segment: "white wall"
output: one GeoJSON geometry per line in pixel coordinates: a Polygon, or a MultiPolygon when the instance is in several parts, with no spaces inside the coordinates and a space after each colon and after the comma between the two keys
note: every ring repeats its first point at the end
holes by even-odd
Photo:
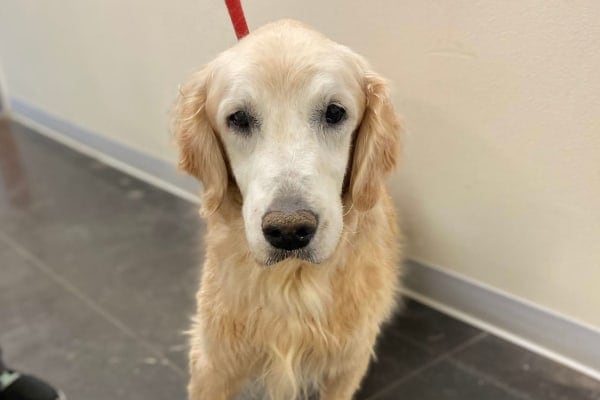
{"type": "MultiPolygon", "coordinates": [[[[392,79],[397,109],[403,114],[407,130],[404,163],[392,182],[397,201],[403,212],[410,241],[410,255],[419,260],[465,276],[600,329],[600,2],[594,1],[393,1],[247,0],[245,6],[251,29],[282,16],[300,19],[367,56],[380,72],[392,79]]],[[[3,0],[0,16],[0,54],[11,94],[58,116],[162,158],[174,160],[175,152],[167,133],[167,113],[178,86],[192,70],[235,41],[222,1],[183,0],[175,1],[63,0],[59,2],[3,0]]]]}
{"type": "Polygon", "coordinates": [[[26,101],[58,116],[162,158],[173,159],[176,153],[168,135],[168,111],[175,97],[178,85],[196,68],[223,49],[235,42],[223,4],[219,1],[76,0],[63,0],[56,2],[29,0],[2,0],[0,11],[0,55],[12,96],[26,101]]]}

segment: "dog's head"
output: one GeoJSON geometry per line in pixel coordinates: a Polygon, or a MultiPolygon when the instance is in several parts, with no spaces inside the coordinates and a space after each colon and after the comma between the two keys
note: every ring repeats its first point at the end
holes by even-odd
{"type": "Polygon", "coordinates": [[[290,256],[316,263],[324,261],[333,253],[340,239],[345,212],[350,210],[367,211],[378,202],[384,175],[395,167],[399,143],[397,120],[383,79],[371,71],[365,60],[348,49],[293,21],[282,21],[265,26],[242,40],[199,71],[182,89],[176,108],[174,129],[180,149],[180,167],[204,182],[203,209],[209,213],[218,212],[230,186],[236,185],[243,200],[242,211],[247,241],[257,262],[269,266],[290,256]]]}

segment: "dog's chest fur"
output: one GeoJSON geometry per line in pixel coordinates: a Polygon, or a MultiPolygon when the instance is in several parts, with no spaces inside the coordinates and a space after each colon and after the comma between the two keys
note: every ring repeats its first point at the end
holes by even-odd
{"type": "Polygon", "coordinates": [[[269,397],[273,399],[286,399],[301,396],[304,391],[316,386],[364,354],[356,354],[357,349],[372,349],[364,343],[373,343],[379,331],[380,323],[391,315],[394,305],[398,284],[397,251],[388,251],[397,247],[395,225],[390,224],[389,231],[366,221],[361,224],[364,238],[352,242],[346,237],[342,238],[340,248],[326,265],[305,264],[297,260],[287,260],[272,268],[262,268],[254,264],[248,251],[231,252],[230,241],[239,238],[243,244],[243,230],[231,224],[211,226],[212,241],[208,247],[201,288],[198,294],[198,315],[192,331],[191,364],[202,358],[202,353],[209,353],[212,360],[219,359],[219,365],[234,365],[248,377],[270,390],[269,397]],[[380,235],[370,235],[370,229],[376,227],[380,235]]]}
{"type": "MultiPolygon", "coordinates": [[[[214,300],[211,306],[205,308],[205,333],[208,344],[216,346],[228,346],[231,350],[231,362],[246,364],[256,380],[272,390],[279,390],[270,394],[270,398],[290,398],[289,394],[293,392],[297,395],[317,385],[330,371],[332,365],[342,365],[351,358],[361,341],[375,338],[377,326],[364,311],[373,296],[365,293],[370,291],[365,287],[353,294],[344,292],[344,286],[334,282],[349,279],[341,271],[321,269],[317,266],[287,266],[296,269],[292,272],[251,270],[246,276],[245,289],[236,285],[230,286],[222,280],[220,292],[232,290],[221,299],[209,285],[203,286],[203,304],[210,296],[214,300]],[[253,272],[263,272],[265,276],[254,276],[253,272]]],[[[239,270],[235,277],[228,277],[224,280],[241,279],[239,270]]]]}

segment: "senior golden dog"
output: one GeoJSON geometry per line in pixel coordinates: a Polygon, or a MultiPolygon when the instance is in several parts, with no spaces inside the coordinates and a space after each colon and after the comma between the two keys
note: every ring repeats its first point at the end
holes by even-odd
{"type": "Polygon", "coordinates": [[[399,127],[384,80],[370,69],[366,61],[351,50],[294,21],[279,21],[260,28],[218,56],[183,86],[175,109],[174,130],[180,150],[180,167],[204,183],[202,210],[207,221],[206,252],[194,323],[191,332],[189,397],[193,400],[233,399],[246,389],[260,387],[264,396],[276,400],[302,398],[316,391],[322,400],[351,400],[365,374],[381,324],[392,315],[399,286],[400,245],[395,212],[383,178],[395,167],[399,145],[399,127]]]}

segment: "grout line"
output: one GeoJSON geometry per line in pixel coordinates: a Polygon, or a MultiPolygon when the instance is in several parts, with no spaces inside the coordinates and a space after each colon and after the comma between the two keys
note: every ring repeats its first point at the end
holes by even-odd
{"type": "Polygon", "coordinates": [[[167,361],[167,366],[180,376],[186,377],[187,373],[181,368],[164,355],[162,351],[140,337],[128,326],[87,296],[79,289],[66,279],[61,276],[48,265],[5,233],[4,231],[0,230],[0,239],[27,261],[62,287],[68,292],[77,298],[100,316],[117,328],[123,333],[136,341],[159,358],[167,361]]]}
{"type": "MultiPolygon", "coordinates": [[[[401,340],[406,342],[430,354],[431,350],[429,347],[422,343],[412,338],[408,335],[394,331],[393,335],[401,340]]],[[[388,335],[387,338],[391,338],[392,335],[388,335]]]]}
{"type": "MultiPolygon", "coordinates": [[[[431,348],[425,344],[416,340],[409,335],[395,330],[393,336],[395,336],[406,342],[427,352],[431,352],[431,348]]],[[[473,333],[473,334],[462,342],[463,343],[473,338],[482,332],[486,331],[476,328],[472,328],[478,331],[473,333]]],[[[399,317],[403,314],[402,308],[398,313],[399,317]]],[[[448,315],[443,314],[445,318],[448,315]]],[[[391,337],[393,335],[388,335],[387,337],[391,337]]],[[[469,327],[473,327],[470,324],[469,327]]]]}
{"type": "Polygon", "coordinates": [[[521,391],[511,387],[492,376],[470,367],[459,360],[452,358],[448,360],[448,361],[457,368],[467,373],[484,380],[515,397],[520,400],[534,400],[531,396],[521,391]]]}
{"type": "Polygon", "coordinates": [[[415,369],[403,377],[399,379],[367,398],[366,400],[375,400],[405,382],[413,378],[428,369],[449,358],[463,350],[475,344],[489,335],[485,332],[482,332],[466,341],[421,366],[421,367],[415,369]]]}

